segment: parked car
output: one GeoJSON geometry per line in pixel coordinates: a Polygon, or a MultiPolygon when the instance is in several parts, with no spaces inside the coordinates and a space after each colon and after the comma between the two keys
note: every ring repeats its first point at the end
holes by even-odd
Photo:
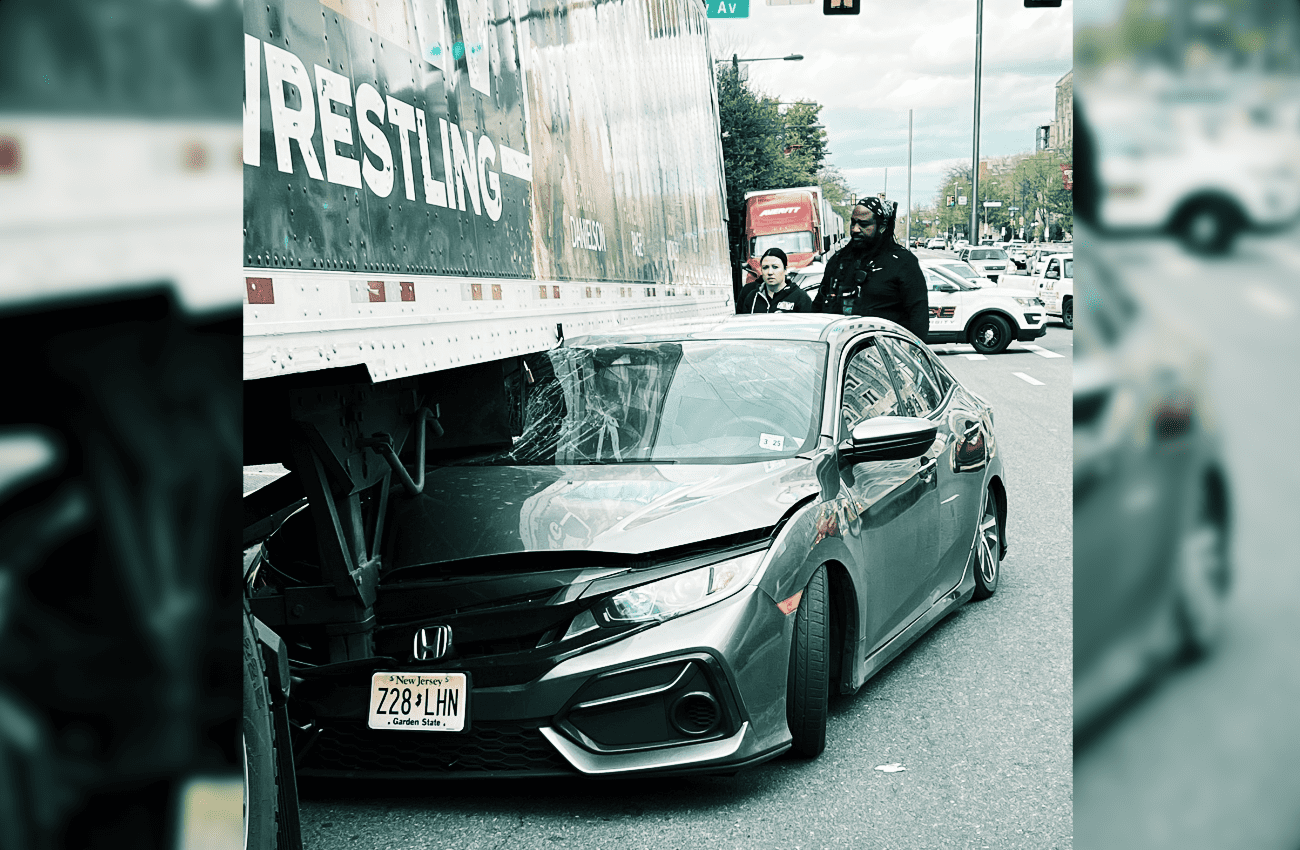
{"type": "Polygon", "coordinates": [[[1014,265],[1016,269],[1022,270],[1026,268],[1028,249],[1026,242],[1023,240],[1012,240],[1006,244],[1005,249],[1008,257],[1014,265]]]}
{"type": "Polygon", "coordinates": [[[936,250],[943,250],[945,247],[945,242],[943,238],[939,237],[931,237],[926,244],[927,249],[936,250]]]}
{"type": "Polygon", "coordinates": [[[1029,274],[1036,277],[1041,275],[1045,269],[1048,259],[1052,256],[1073,251],[1072,245],[1056,243],[1048,243],[1038,248],[1029,256],[1028,263],[1029,274]]]}
{"type": "Polygon", "coordinates": [[[1045,304],[1048,314],[1060,317],[1066,328],[1074,329],[1074,296],[1073,291],[1074,257],[1072,252],[1049,256],[1042,275],[1035,279],[1034,289],[1045,304]]]}
{"type": "Polygon", "coordinates": [[[1013,340],[1030,341],[1046,335],[1044,303],[1031,291],[1002,286],[994,287],[977,286],[948,269],[945,262],[922,258],[921,263],[929,291],[930,320],[927,341],[931,345],[945,343],[969,343],[981,354],[997,354],[1003,352],[1013,340]]]}
{"type": "Polygon", "coordinates": [[[1006,273],[1010,262],[1005,252],[999,248],[991,247],[969,247],[962,250],[959,255],[960,259],[967,262],[982,274],[995,282],[1006,273]]]}
{"type": "Polygon", "coordinates": [[[1074,719],[1076,738],[1097,727],[1111,709],[1177,661],[1198,658],[1213,649],[1223,633],[1232,575],[1230,485],[1212,403],[1206,394],[1212,349],[1140,304],[1094,249],[1079,254],[1082,317],[1075,334],[1073,409],[1074,719]]]}
{"type": "MultiPolygon", "coordinates": [[[[803,314],[729,317],[567,340],[558,348],[529,357],[520,437],[430,462],[418,496],[396,486],[382,533],[391,564],[375,588],[374,658],[330,665],[323,647],[291,633],[291,718],[316,730],[298,768],[304,776],[602,775],[672,771],[731,772],[787,752],[814,758],[825,747],[829,693],[852,693],[956,607],[995,592],[1007,546],[1007,485],[990,406],[954,378],[936,356],[902,327],[884,320],[803,314]]],[[[317,535],[310,512],[296,513],[251,556],[249,581],[310,582],[317,535]]]]}

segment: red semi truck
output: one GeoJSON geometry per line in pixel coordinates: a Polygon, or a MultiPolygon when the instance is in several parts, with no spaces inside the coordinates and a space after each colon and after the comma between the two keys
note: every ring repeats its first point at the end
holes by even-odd
{"type": "Polygon", "coordinates": [[[758,279],[759,260],[769,248],[779,248],[787,254],[789,269],[804,268],[822,257],[843,234],[842,221],[824,199],[819,185],[776,190],[760,190],[746,193],[745,246],[746,284],[758,279]]]}

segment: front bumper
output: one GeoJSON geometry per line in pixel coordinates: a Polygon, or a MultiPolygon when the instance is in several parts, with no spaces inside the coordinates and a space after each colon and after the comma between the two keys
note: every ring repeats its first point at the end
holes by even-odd
{"type": "MultiPolygon", "coordinates": [[[[495,687],[471,687],[469,724],[464,732],[371,731],[367,725],[369,669],[296,689],[300,695],[299,710],[315,730],[309,746],[301,749],[300,775],[360,778],[454,778],[498,776],[597,775],[655,772],[726,772],[776,756],[789,747],[790,736],[785,716],[785,691],[793,617],[782,615],[764,591],[751,587],[715,605],[564,657],[533,682],[495,687]]],[[[396,672],[468,671],[473,682],[474,665],[399,665],[396,672]]]]}
{"type": "Polygon", "coordinates": [[[1027,324],[1018,330],[1017,341],[1024,342],[1031,341],[1045,336],[1047,332],[1046,324],[1043,320],[1043,314],[1026,314],[1025,317],[1027,324]],[[1037,322],[1037,325],[1029,324],[1037,322]]]}

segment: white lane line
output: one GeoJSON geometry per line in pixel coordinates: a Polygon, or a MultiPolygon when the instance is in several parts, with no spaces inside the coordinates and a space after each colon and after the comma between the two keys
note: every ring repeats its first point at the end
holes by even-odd
{"type": "Polygon", "coordinates": [[[1272,287],[1261,285],[1253,285],[1248,288],[1245,293],[1246,300],[1257,309],[1267,315],[1279,319],[1290,319],[1295,313],[1295,305],[1293,301],[1272,287]]]}
{"type": "Polygon", "coordinates": [[[1045,384],[1022,372],[1015,372],[1013,374],[1030,384],[1041,386],[1045,384]]]}
{"type": "Polygon", "coordinates": [[[1058,353],[1043,349],[1037,345],[1031,344],[1022,344],[1024,348],[1046,358],[1062,358],[1065,356],[1058,353]]]}
{"type": "Polygon", "coordinates": [[[971,353],[962,355],[967,359],[972,361],[981,360],[985,360],[988,358],[986,356],[978,353],[971,353]]]}

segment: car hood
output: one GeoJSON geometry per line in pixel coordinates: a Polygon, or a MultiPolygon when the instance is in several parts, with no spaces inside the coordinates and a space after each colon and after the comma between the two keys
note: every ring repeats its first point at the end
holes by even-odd
{"type": "Polygon", "coordinates": [[[514,553],[572,550],[634,554],[648,553],[774,526],[793,504],[819,491],[814,459],[790,458],[773,461],[723,465],[631,464],[567,466],[457,466],[428,471],[423,494],[394,504],[388,541],[393,568],[514,553]]]}

